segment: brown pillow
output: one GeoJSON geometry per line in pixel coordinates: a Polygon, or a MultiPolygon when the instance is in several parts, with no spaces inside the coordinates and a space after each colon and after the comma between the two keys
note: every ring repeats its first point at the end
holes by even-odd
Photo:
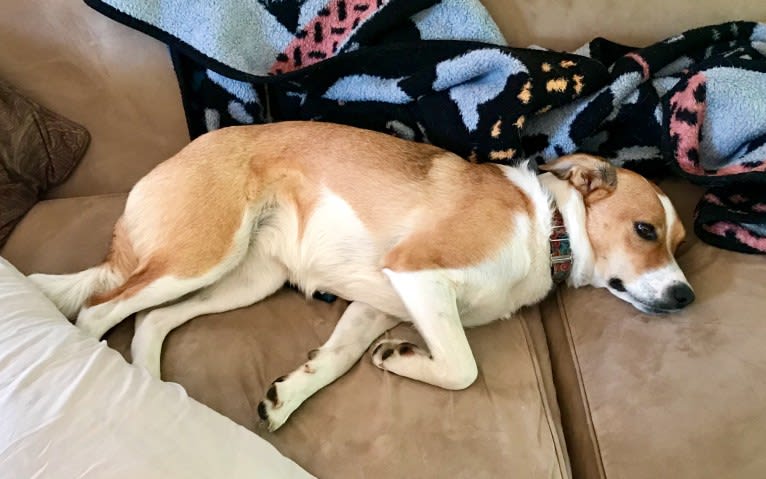
{"type": "Polygon", "coordinates": [[[0,248],[5,243],[13,228],[27,212],[49,188],[63,182],[73,170],[86,151],[90,138],[89,134],[85,128],[25,98],[5,83],[0,80],[0,248]]]}

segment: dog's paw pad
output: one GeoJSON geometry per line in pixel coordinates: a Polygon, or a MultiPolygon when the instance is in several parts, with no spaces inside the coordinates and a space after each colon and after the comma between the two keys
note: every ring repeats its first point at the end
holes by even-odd
{"type": "Polygon", "coordinates": [[[372,358],[373,364],[384,370],[383,363],[390,360],[395,357],[403,357],[418,354],[423,354],[421,349],[416,345],[403,340],[392,340],[386,339],[378,342],[373,349],[372,354],[372,358]]]}

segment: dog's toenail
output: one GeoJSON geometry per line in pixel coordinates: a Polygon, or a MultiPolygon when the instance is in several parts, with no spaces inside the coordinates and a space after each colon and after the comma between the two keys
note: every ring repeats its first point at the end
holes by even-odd
{"type": "Polygon", "coordinates": [[[316,371],[307,363],[304,366],[304,372],[308,374],[312,374],[316,371]]]}
{"type": "Polygon", "coordinates": [[[275,383],[284,382],[282,381],[286,380],[287,376],[282,376],[278,378],[273,382],[275,383]]]}
{"type": "Polygon", "coordinates": [[[319,349],[314,349],[308,352],[308,359],[311,360],[312,360],[316,357],[319,352],[319,349]]]}
{"type": "Polygon", "coordinates": [[[268,413],[267,413],[265,404],[262,400],[258,405],[257,410],[259,417],[264,421],[268,421],[268,413]]]}

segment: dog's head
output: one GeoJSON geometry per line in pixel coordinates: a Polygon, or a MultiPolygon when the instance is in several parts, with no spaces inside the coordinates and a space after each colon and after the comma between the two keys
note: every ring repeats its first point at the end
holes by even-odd
{"type": "Polygon", "coordinates": [[[674,258],[674,254],[685,236],[685,231],[671,202],[657,186],[636,173],[614,166],[600,158],[582,154],[577,154],[560,158],[540,167],[562,180],[568,181],[582,196],[585,209],[585,228],[593,253],[593,273],[591,284],[598,287],[605,287],[614,295],[630,303],[643,312],[655,314],[677,311],[690,304],[695,298],[693,291],[674,258]]]}

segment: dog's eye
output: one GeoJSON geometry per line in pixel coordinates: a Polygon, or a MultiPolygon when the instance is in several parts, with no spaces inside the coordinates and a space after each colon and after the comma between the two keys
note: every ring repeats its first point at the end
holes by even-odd
{"type": "Polygon", "coordinates": [[[656,230],[654,226],[648,223],[642,222],[637,222],[634,224],[634,228],[637,234],[642,238],[646,240],[653,241],[657,239],[657,235],[656,230]]]}

